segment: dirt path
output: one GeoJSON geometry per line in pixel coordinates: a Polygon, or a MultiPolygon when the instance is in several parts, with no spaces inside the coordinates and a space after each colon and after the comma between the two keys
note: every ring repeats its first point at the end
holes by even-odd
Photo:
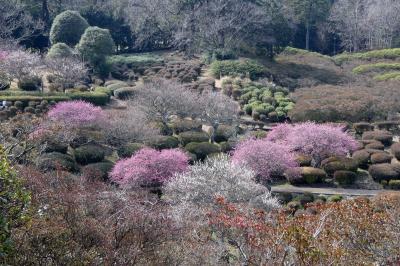
{"type": "Polygon", "coordinates": [[[301,187],[297,187],[290,185],[277,185],[279,186],[274,186],[271,188],[272,192],[281,193],[285,192],[292,193],[306,193],[306,192],[314,194],[332,195],[353,196],[364,196],[371,197],[383,192],[394,192],[396,191],[388,190],[373,190],[353,189],[331,188],[323,188],[301,187]]]}

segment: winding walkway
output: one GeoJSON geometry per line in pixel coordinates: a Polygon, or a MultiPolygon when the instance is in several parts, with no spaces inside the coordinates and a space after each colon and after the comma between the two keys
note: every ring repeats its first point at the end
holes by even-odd
{"type": "Polygon", "coordinates": [[[302,187],[297,187],[290,185],[280,185],[276,186],[272,186],[271,191],[277,193],[285,193],[283,192],[292,193],[307,193],[329,195],[339,195],[351,197],[352,196],[364,196],[371,197],[375,196],[380,193],[385,192],[397,192],[392,190],[375,190],[353,189],[331,188],[324,188],[302,187]]]}

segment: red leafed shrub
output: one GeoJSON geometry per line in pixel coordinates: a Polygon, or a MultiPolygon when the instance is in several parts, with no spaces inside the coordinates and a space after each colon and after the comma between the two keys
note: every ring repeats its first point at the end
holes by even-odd
{"type": "Polygon", "coordinates": [[[158,151],[154,149],[144,148],[136,153],[135,155],[130,158],[122,160],[116,163],[111,173],[111,180],[120,185],[125,186],[132,186],[158,184],[162,184],[167,181],[176,173],[181,173],[186,171],[188,167],[189,156],[179,149],[174,149],[158,151]]]}
{"type": "Polygon", "coordinates": [[[318,124],[310,122],[291,125],[287,124],[281,124],[272,129],[272,131],[267,135],[267,140],[282,144],[283,145],[288,147],[291,151],[311,156],[314,162],[314,165],[318,166],[322,160],[332,156],[344,156],[353,151],[356,150],[359,144],[354,137],[343,131],[343,128],[337,126],[326,124],[318,124]]]}
{"type": "Polygon", "coordinates": [[[270,180],[282,176],[286,170],[298,166],[297,162],[296,162],[294,153],[289,150],[287,146],[261,139],[249,139],[239,144],[233,153],[232,160],[234,164],[244,165],[248,167],[256,173],[258,177],[264,180],[270,180]]]}
{"type": "Polygon", "coordinates": [[[235,205],[227,202],[222,197],[217,200],[220,207],[209,214],[209,221],[218,236],[222,236],[237,250],[240,255],[237,259],[242,263],[249,265],[284,265],[288,264],[299,265],[346,265],[350,263],[370,265],[375,264],[386,265],[390,262],[399,262],[400,233],[398,229],[399,223],[400,197],[388,194],[372,200],[362,198],[334,203],[307,205],[312,210],[301,215],[291,216],[284,210],[270,214],[259,211],[251,213],[243,211],[235,205]]]}

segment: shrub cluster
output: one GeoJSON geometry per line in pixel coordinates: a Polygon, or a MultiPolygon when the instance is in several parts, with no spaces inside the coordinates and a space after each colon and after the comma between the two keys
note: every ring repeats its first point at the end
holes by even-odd
{"type": "Polygon", "coordinates": [[[88,22],[79,14],[79,12],[67,10],[68,11],[63,12],[56,16],[53,22],[50,32],[50,40],[53,45],[59,43],[64,43],[72,46],[76,45],[79,41],[81,37],[84,32],[89,26],[88,22]]]}
{"type": "Polygon", "coordinates": [[[232,76],[247,77],[251,79],[255,79],[264,75],[266,70],[263,66],[255,61],[249,60],[242,61],[238,60],[226,60],[224,61],[216,61],[211,64],[210,68],[211,72],[214,77],[219,78],[223,76],[232,76]]]}
{"type": "Polygon", "coordinates": [[[363,60],[384,59],[395,59],[399,57],[400,57],[400,48],[392,48],[394,49],[389,49],[375,50],[366,52],[356,53],[344,53],[334,57],[335,62],[339,64],[341,64],[344,62],[356,59],[363,60]]]}
{"type": "Polygon", "coordinates": [[[235,98],[240,103],[242,108],[245,113],[252,116],[254,120],[271,121],[283,121],[287,116],[288,112],[292,110],[294,106],[294,102],[288,97],[289,90],[273,84],[245,83],[239,80],[225,79],[222,86],[224,93],[235,98]]]}
{"type": "Polygon", "coordinates": [[[375,72],[393,70],[400,70],[400,63],[381,63],[383,62],[379,63],[362,65],[356,67],[351,71],[355,74],[362,74],[370,72],[375,72]]]}

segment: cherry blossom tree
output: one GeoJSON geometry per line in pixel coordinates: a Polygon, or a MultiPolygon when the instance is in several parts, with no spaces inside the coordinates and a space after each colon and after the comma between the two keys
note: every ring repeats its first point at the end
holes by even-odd
{"type": "Polygon", "coordinates": [[[255,172],[260,180],[267,181],[283,176],[284,172],[289,169],[298,166],[295,160],[295,155],[287,146],[262,139],[248,139],[238,145],[233,153],[232,160],[234,164],[247,166],[255,172]]]}
{"type": "Polygon", "coordinates": [[[326,124],[318,124],[311,122],[307,122],[293,125],[285,124],[278,125],[267,135],[267,140],[286,146],[293,152],[310,155],[313,159],[315,167],[320,165],[321,161],[331,156],[344,156],[353,151],[356,150],[359,144],[352,136],[345,132],[342,127],[336,125],[326,124]]]}
{"type": "Polygon", "coordinates": [[[111,172],[111,180],[116,183],[124,187],[132,187],[154,185],[162,185],[170,179],[177,173],[184,173],[188,168],[189,156],[179,149],[174,149],[158,151],[154,149],[147,148],[143,148],[130,158],[118,161],[111,172]]]}

